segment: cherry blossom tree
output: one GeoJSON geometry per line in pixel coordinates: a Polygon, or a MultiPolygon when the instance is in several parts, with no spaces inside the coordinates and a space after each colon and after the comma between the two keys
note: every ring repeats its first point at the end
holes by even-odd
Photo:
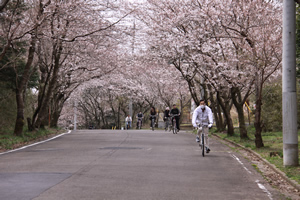
{"type": "Polygon", "coordinates": [[[14,43],[22,41],[28,47],[27,54],[27,58],[24,58],[26,63],[23,70],[21,74],[15,73],[20,75],[16,77],[16,94],[17,110],[17,114],[14,133],[19,136],[22,134],[24,123],[24,107],[25,95],[28,83],[29,80],[34,68],[32,64],[34,60],[35,47],[37,42],[40,23],[44,21],[46,15],[43,10],[49,5],[41,1],[33,3],[31,8],[26,5],[23,1],[14,1],[7,5],[7,9],[11,6],[12,9],[7,10],[3,10],[3,15],[5,19],[2,21],[1,25],[3,28],[1,32],[1,38],[3,38],[5,42],[4,47],[1,52],[0,61],[6,55],[7,49],[11,47],[14,43]]]}
{"type": "Polygon", "coordinates": [[[125,118],[129,113],[128,103],[131,101],[133,105],[133,117],[134,121],[137,113],[141,111],[146,114],[144,119],[147,120],[148,112],[152,106],[156,107],[161,112],[166,106],[170,106],[174,103],[180,103],[181,109],[188,105],[191,99],[186,97],[188,96],[185,82],[182,81],[178,72],[171,67],[167,68],[160,66],[162,65],[166,65],[158,60],[153,60],[146,58],[148,54],[135,55],[133,61],[131,54],[120,53],[119,57],[125,58],[116,63],[119,67],[114,70],[114,72],[104,77],[87,82],[80,86],[82,94],[75,93],[80,97],[77,101],[81,103],[80,105],[83,116],[80,117],[85,125],[88,125],[87,119],[97,122],[95,127],[109,127],[110,122],[114,124],[119,128],[123,126],[123,122],[125,118]],[[93,96],[98,98],[88,98],[87,102],[86,91],[93,91],[93,96]],[[91,106],[93,103],[87,103],[93,100],[94,104],[93,105],[103,105],[97,109],[91,106]],[[111,119],[111,122],[100,120],[104,118],[111,119]],[[106,113],[103,115],[100,113],[106,113]]]}
{"type": "MultiPolygon", "coordinates": [[[[18,81],[16,93],[18,109],[15,132],[18,136],[22,133],[24,122],[24,95],[29,78],[34,68],[38,68],[41,73],[40,85],[38,89],[39,93],[39,100],[37,108],[33,117],[31,127],[42,127],[48,115],[48,109],[58,81],[62,66],[72,66],[68,57],[77,55],[79,57],[85,55],[89,56],[89,52],[104,53],[105,46],[112,48],[113,45],[112,41],[117,40],[117,30],[113,27],[127,15],[117,7],[118,2],[108,2],[105,4],[93,1],[50,1],[40,0],[38,1],[13,1],[7,4],[6,8],[13,8],[9,10],[5,10],[5,20],[1,24],[3,28],[0,36],[5,39],[0,58],[1,60],[6,53],[7,49],[17,41],[23,41],[27,46],[27,63],[21,77],[18,81]],[[39,56],[35,57],[36,53],[39,56]]],[[[102,71],[95,61],[92,66],[86,66],[89,62],[84,62],[81,59],[79,64],[74,67],[80,70],[69,69],[70,72],[79,71],[75,76],[86,76],[85,79],[96,78],[108,72],[104,70],[102,71]]],[[[85,57],[85,61],[90,60],[85,57]]],[[[83,80],[79,78],[79,82],[83,80]]]]}
{"type": "MultiPolygon", "coordinates": [[[[256,98],[257,96],[256,104],[261,105],[261,97],[260,92],[264,82],[272,76],[276,76],[281,62],[280,56],[281,46],[280,41],[281,36],[280,27],[280,4],[272,2],[260,1],[253,1],[245,3],[245,1],[236,1],[230,0],[225,2],[213,1],[162,1],[149,0],[145,8],[140,14],[150,30],[149,35],[155,50],[161,54],[166,60],[171,61],[173,65],[183,73],[183,77],[189,82],[192,94],[193,81],[202,77],[207,81],[218,94],[227,94],[218,96],[225,98],[227,103],[223,104],[218,97],[219,105],[231,104],[229,101],[233,102],[239,114],[241,138],[247,138],[247,134],[245,130],[244,121],[243,104],[251,93],[255,82],[256,98]],[[272,12],[275,10],[279,12],[272,12]]],[[[256,136],[257,138],[256,147],[263,146],[260,133],[261,121],[259,116],[260,110],[258,108],[255,123],[257,132],[256,136]]],[[[233,134],[233,128],[230,115],[230,109],[221,106],[226,117],[229,133],[233,134]]],[[[192,95],[195,101],[197,101],[196,95],[192,95]]]]}

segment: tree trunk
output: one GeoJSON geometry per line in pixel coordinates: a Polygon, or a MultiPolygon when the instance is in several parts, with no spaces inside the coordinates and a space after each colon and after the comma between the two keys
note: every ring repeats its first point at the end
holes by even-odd
{"type": "Polygon", "coordinates": [[[226,123],[223,116],[224,114],[222,113],[222,109],[217,99],[216,103],[218,116],[220,123],[220,131],[224,131],[226,128],[226,123]]]}
{"type": "Polygon", "coordinates": [[[247,134],[247,130],[245,124],[245,119],[244,115],[243,106],[241,106],[240,104],[236,106],[236,107],[238,114],[239,126],[240,134],[240,138],[243,139],[249,139],[248,135],[247,134]]]}
{"type": "Polygon", "coordinates": [[[260,148],[265,146],[264,145],[262,138],[261,132],[262,132],[261,115],[262,98],[261,89],[257,87],[259,87],[260,86],[256,86],[256,105],[255,116],[255,120],[254,125],[256,130],[255,137],[255,142],[256,148],[260,148]]]}
{"type": "Polygon", "coordinates": [[[241,139],[249,139],[247,133],[246,127],[245,124],[245,120],[243,106],[245,102],[246,98],[242,99],[241,94],[241,90],[240,92],[239,88],[233,88],[235,87],[231,88],[231,95],[234,106],[235,105],[238,115],[239,124],[240,136],[241,139]]]}
{"type": "Polygon", "coordinates": [[[31,119],[29,116],[27,119],[28,131],[33,131],[34,129],[34,127],[32,125],[31,119]]]}
{"type": "Polygon", "coordinates": [[[225,128],[223,124],[223,118],[220,111],[220,105],[219,107],[218,103],[219,102],[214,99],[214,95],[212,91],[212,89],[210,85],[208,85],[209,95],[210,93],[209,97],[210,96],[211,107],[215,120],[217,129],[219,132],[224,131],[225,128]]]}
{"type": "Polygon", "coordinates": [[[19,90],[18,88],[16,91],[16,95],[17,111],[17,118],[15,124],[14,134],[18,136],[22,136],[23,132],[24,120],[24,103],[23,96],[19,90]]]}
{"type": "Polygon", "coordinates": [[[224,115],[226,119],[227,127],[227,135],[229,136],[233,136],[234,134],[234,128],[230,112],[230,109],[231,107],[228,101],[224,103],[220,95],[220,92],[217,92],[217,99],[223,111],[224,115]]]}
{"type": "Polygon", "coordinates": [[[18,77],[16,77],[16,94],[17,112],[17,116],[15,125],[14,134],[18,136],[22,136],[23,132],[23,127],[25,123],[24,120],[24,94],[26,93],[27,85],[31,75],[32,64],[34,57],[36,41],[37,30],[34,31],[36,32],[32,34],[31,43],[28,54],[27,61],[27,62],[24,68],[24,72],[23,73],[20,81],[18,81],[18,77]]]}
{"type": "MultiPolygon", "coordinates": [[[[50,73],[51,74],[53,69],[51,67],[50,70],[48,70],[46,65],[43,60],[41,54],[38,54],[38,59],[40,74],[39,86],[38,91],[38,101],[37,106],[34,112],[32,119],[32,123],[34,127],[36,126],[35,123],[44,101],[46,90],[47,89],[50,77],[50,73]]],[[[40,42],[37,48],[38,48],[38,52],[41,52],[41,44],[40,42]]]]}
{"type": "Polygon", "coordinates": [[[46,95],[45,95],[43,100],[42,101],[41,107],[39,113],[38,112],[38,117],[35,123],[35,126],[38,127],[44,126],[45,119],[47,119],[48,114],[49,102],[50,102],[53,95],[53,92],[55,88],[58,76],[59,69],[61,65],[60,62],[61,53],[62,49],[61,42],[62,41],[58,42],[58,46],[59,46],[57,50],[56,51],[54,46],[54,53],[53,51],[54,59],[54,64],[53,73],[50,80],[49,85],[47,89],[46,95]]]}
{"type": "Polygon", "coordinates": [[[58,120],[60,116],[65,100],[63,94],[58,94],[60,95],[56,95],[53,99],[53,103],[49,105],[51,105],[50,122],[50,127],[54,128],[58,127],[58,120]]]}

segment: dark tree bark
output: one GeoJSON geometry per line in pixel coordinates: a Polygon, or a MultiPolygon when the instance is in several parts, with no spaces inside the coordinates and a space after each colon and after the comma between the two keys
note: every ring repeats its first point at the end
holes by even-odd
{"type": "Polygon", "coordinates": [[[238,115],[239,124],[240,136],[241,139],[249,139],[246,128],[245,124],[244,109],[243,111],[244,104],[249,95],[250,90],[248,90],[248,91],[242,99],[242,95],[240,89],[236,87],[232,87],[231,89],[231,93],[232,101],[236,108],[238,115]]]}
{"type": "Polygon", "coordinates": [[[220,92],[217,92],[217,98],[218,102],[220,105],[223,111],[224,115],[226,119],[227,129],[227,135],[229,136],[233,136],[234,134],[234,128],[230,112],[231,107],[230,103],[231,104],[229,99],[228,98],[224,98],[224,101],[222,98],[220,92]]]}
{"type": "Polygon", "coordinates": [[[24,95],[26,92],[28,82],[31,75],[32,64],[34,57],[35,47],[37,39],[36,37],[37,33],[37,29],[36,28],[35,33],[32,34],[31,42],[28,54],[27,61],[26,65],[25,66],[24,71],[20,80],[19,82],[18,78],[17,76],[16,85],[16,96],[17,110],[17,114],[14,132],[14,134],[18,136],[22,136],[23,134],[23,128],[25,123],[24,120],[24,103],[25,99],[24,95]]]}
{"type": "Polygon", "coordinates": [[[214,95],[212,89],[210,85],[206,86],[208,87],[209,93],[210,94],[209,97],[211,104],[211,108],[215,119],[216,125],[218,131],[221,132],[225,130],[225,127],[223,123],[223,118],[221,112],[219,104],[218,106],[218,101],[215,100],[214,95]]]}
{"type": "MultiPolygon", "coordinates": [[[[50,102],[53,96],[53,93],[56,87],[57,81],[59,76],[58,75],[60,69],[62,65],[61,60],[62,53],[63,49],[63,45],[62,40],[58,39],[55,42],[54,40],[52,56],[53,54],[53,64],[51,65],[51,69],[48,73],[48,74],[44,87],[42,97],[44,98],[39,99],[39,108],[36,121],[33,121],[35,127],[45,126],[44,125],[45,119],[47,119],[50,102]],[[48,87],[46,87],[47,85],[47,81],[49,81],[48,83],[48,87]]],[[[68,21],[65,26],[68,27],[68,21]]],[[[66,36],[64,35],[61,37],[63,38],[66,36]]]]}
{"type": "Polygon", "coordinates": [[[255,118],[255,120],[254,124],[256,131],[255,136],[255,140],[256,148],[260,148],[265,146],[264,145],[261,133],[262,131],[261,115],[262,105],[262,86],[259,80],[259,78],[257,75],[256,86],[255,84],[256,100],[255,118]]]}

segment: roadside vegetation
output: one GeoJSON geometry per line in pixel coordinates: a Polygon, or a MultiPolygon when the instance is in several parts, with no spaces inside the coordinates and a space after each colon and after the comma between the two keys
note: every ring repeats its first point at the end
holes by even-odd
{"type": "Polygon", "coordinates": [[[26,131],[23,132],[23,136],[17,136],[10,133],[4,134],[0,134],[0,152],[1,152],[18,148],[27,145],[31,143],[36,142],[43,140],[44,140],[53,136],[59,134],[66,132],[66,130],[62,129],[46,128],[48,129],[39,129],[38,131],[34,131],[30,132],[26,131]]]}
{"type": "MultiPolygon", "coordinates": [[[[264,132],[262,135],[265,146],[261,148],[256,148],[254,142],[255,138],[254,133],[255,135],[255,128],[251,126],[252,127],[248,127],[248,133],[249,139],[241,140],[238,133],[232,136],[228,136],[228,135],[224,133],[217,133],[222,139],[226,139],[241,145],[252,150],[260,155],[269,162],[274,165],[283,172],[290,178],[296,181],[300,184],[300,166],[294,167],[284,167],[283,164],[283,145],[282,132],[264,132]]],[[[300,132],[298,132],[298,143],[300,143],[300,132]]],[[[299,161],[300,159],[300,150],[299,152],[299,161]]]]}

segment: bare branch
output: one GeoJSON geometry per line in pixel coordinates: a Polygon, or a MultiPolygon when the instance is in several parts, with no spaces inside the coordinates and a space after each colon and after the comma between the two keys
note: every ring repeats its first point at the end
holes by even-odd
{"type": "Polygon", "coordinates": [[[63,39],[62,40],[66,42],[72,42],[76,40],[78,38],[86,37],[98,32],[100,32],[106,30],[107,30],[117,24],[123,19],[133,12],[135,11],[132,11],[128,13],[115,22],[106,27],[97,29],[98,30],[95,30],[86,34],[84,34],[76,36],[73,38],[69,40],[63,39]]]}

